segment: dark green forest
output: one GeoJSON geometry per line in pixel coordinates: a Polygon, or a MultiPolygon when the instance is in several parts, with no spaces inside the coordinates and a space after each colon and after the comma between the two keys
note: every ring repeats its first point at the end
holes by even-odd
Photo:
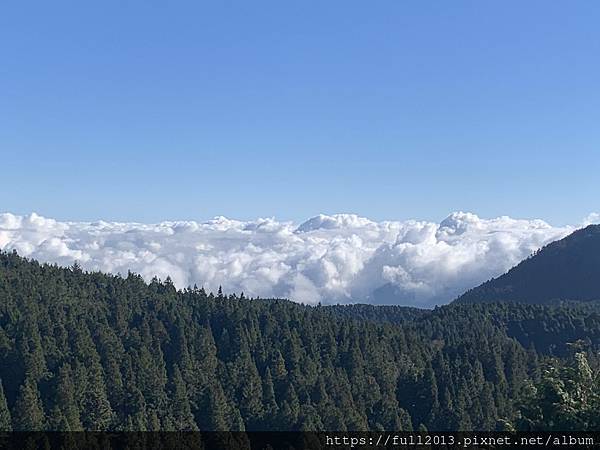
{"type": "Polygon", "coordinates": [[[514,303],[457,303],[427,311],[401,307],[345,306],[306,306],[279,299],[251,299],[235,295],[211,294],[195,287],[178,291],[169,280],[145,283],[139,275],[116,276],[82,271],[80,267],[62,268],[27,260],[14,253],[0,253],[0,430],[397,430],[596,429],[600,426],[598,374],[600,338],[600,308],[596,302],[541,305],[514,303]]]}

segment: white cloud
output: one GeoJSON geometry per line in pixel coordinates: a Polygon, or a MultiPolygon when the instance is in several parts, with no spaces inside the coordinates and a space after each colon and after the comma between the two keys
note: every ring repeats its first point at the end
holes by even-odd
{"type": "MultiPolygon", "coordinates": [[[[246,296],[286,297],[299,302],[399,301],[424,306],[451,300],[464,290],[503,272],[540,247],[573,231],[574,227],[554,227],[541,220],[516,220],[505,216],[487,220],[470,213],[457,212],[439,223],[412,221],[396,221],[376,222],[354,215],[317,216],[299,225],[267,219],[245,222],[219,217],[207,222],[164,222],[156,224],[97,222],[92,223],[60,222],[37,215],[19,216],[8,213],[0,214],[0,248],[4,250],[16,249],[21,255],[47,262],[70,265],[76,260],[86,269],[125,274],[129,270],[139,273],[148,280],[155,276],[163,279],[169,276],[179,288],[195,284],[214,291],[221,284],[226,292],[245,292],[246,296]]],[[[584,223],[598,222],[598,214],[588,216],[584,223]]]]}
{"type": "Polygon", "coordinates": [[[592,224],[596,224],[600,223],[600,213],[591,213],[584,219],[583,224],[585,226],[592,224]]]}

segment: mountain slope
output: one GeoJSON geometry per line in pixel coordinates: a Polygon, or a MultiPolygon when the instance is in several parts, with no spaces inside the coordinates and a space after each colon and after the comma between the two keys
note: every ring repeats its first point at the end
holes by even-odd
{"type": "Polygon", "coordinates": [[[161,431],[186,430],[407,430],[425,427],[429,430],[494,430],[499,420],[514,420],[518,403],[530,382],[535,382],[548,356],[566,357],[574,340],[595,359],[600,345],[600,316],[593,303],[555,306],[500,304],[455,304],[427,311],[393,307],[386,308],[366,306],[312,307],[277,299],[264,300],[209,294],[200,289],[176,290],[170,281],[145,283],[139,276],[130,273],[126,278],[46,265],[0,251],[0,431],[67,430],[161,431]]]}
{"type": "Polygon", "coordinates": [[[511,301],[535,304],[550,303],[561,300],[572,300],[587,301],[600,299],[600,225],[590,225],[546,246],[529,258],[523,261],[505,274],[468,291],[455,301],[460,302],[482,302],[511,301]]]}

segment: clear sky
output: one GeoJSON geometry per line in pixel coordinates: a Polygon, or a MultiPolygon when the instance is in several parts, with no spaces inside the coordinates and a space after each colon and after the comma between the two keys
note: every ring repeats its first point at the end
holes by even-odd
{"type": "Polygon", "coordinates": [[[455,210],[468,210],[483,216],[539,217],[556,224],[575,223],[600,205],[600,1],[494,1],[313,1],[165,2],[151,1],[18,1],[0,3],[0,210],[20,214],[34,212],[64,220],[157,221],[167,219],[206,219],[220,214],[243,220],[260,216],[299,221],[319,213],[353,212],[378,220],[412,218],[438,220],[455,210]]]}

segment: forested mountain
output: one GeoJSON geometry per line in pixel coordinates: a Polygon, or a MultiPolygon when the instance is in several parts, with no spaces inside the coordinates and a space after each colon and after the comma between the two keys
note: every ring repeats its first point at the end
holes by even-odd
{"type": "Polygon", "coordinates": [[[528,303],[550,303],[567,300],[576,300],[581,301],[600,300],[600,225],[590,225],[546,246],[498,278],[490,280],[460,296],[456,302],[477,302],[512,301],[528,303]]]}
{"type": "MultiPolygon", "coordinates": [[[[455,304],[429,311],[398,308],[304,306],[285,300],[265,300],[208,294],[199,288],[177,291],[169,280],[146,283],[137,275],[117,276],[83,272],[79,267],[61,268],[23,259],[15,253],[0,253],[0,430],[413,430],[485,430],[510,427],[545,428],[554,412],[536,408],[545,393],[532,387],[567,376],[572,358],[584,359],[591,372],[597,369],[596,353],[600,345],[600,314],[595,304],[548,306],[517,304],[455,304]],[[547,365],[559,367],[552,378],[547,377],[547,365]]],[[[575,423],[593,424],[595,403],[586,399],[586,413],[573,419],[575,423]]]]}

